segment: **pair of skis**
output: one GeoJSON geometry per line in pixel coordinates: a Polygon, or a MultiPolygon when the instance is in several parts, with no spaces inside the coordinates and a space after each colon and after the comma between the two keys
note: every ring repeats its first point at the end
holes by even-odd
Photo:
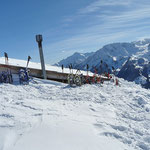
{"type": "Polygon", "coordinates": [[[71,72],[68,76],[68,84],[71,86],[75,85],[78,86],[82,86],[80,85],[84,84],[84,77],[80,70],[79,69],[77,70],[75,75],[72,73],[71,72]]]}
{"type": "Polygon", "coordinates": [[[71,63],[69,66],[70,74],[68,76],[68,83],[70,86],[77,85],[75,86],[80,86],[85,83],[85,79],[83,75],[79,69],[78,68],[75,74],[73,74],[73,67],[71,63]]]}
{"type": "Polygon", "coordinates": [[[11,70],[6,70],[8,71],[3,71],[0,75],[0,83],[8,83],[12,84],[13,82],[13,80],[11,70]]]}
{"type": "MultiPolygon", "coordinates": [[[[26,68],[23,68],[19,70],[19,80],[20,84],[25,84],[23,85],[28,84],[29,84],[29,79],[31,79],[29,75],[30,71],[28,68],[29,63],[31,59],[31,58],[29,55],[28,58],[26,68]]],[[[33,80],[33,79],[32,78],[32,80],[33,80]]]]}

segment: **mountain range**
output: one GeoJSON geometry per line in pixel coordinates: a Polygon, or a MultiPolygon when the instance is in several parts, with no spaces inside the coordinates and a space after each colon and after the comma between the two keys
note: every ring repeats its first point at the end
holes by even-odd
{"type": "Polygon", "coordinates": [[[86,69],[88,63],[89,66],[89,70],[93,72],[94,72],[94,68],[97,68],[99,74],[100,73],[108,72],[112,73],[112,68],[116,68],[115,69],[117,73],[117,76],[125,79],[129,81],[134,81],[138,84],[140,84],[146,88],[150,88],[150,39],[145,39],[143,40],[125,43],[114,43],[103,46],[103,47],[95,52],[87,53],[75,53],[71,56],[57,63],[57,66],[61,66],[62,64],[66,67],[68,67],[71,63],[75,69],[87,70],[86,69]]]}
{"type": "Polygon", "coordinates": [[[78,68],[76,67],[88,58],[88,57],[93,55],[94,53],[95,52],[87,53],[80,53],[76,52],[71,56],[67,57],[67,58],[62,60],[54,65],[56,66],[60,66],[64,65],[64,67],[68,67],[71,63],[73,66],[73,68],[78,68]]]}

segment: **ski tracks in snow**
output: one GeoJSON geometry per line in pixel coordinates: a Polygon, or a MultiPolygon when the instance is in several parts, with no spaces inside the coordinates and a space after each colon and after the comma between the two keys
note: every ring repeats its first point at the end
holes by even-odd
{"type": "Polygon", "coordinates": [[[109,101],[111,102],[107,103],[113,105],[114,108],[116,108],[115,112],[117,116],[116,119],[113,124],[111,122],[110,126],[112,131],[113,132],[107,131],[103,133],[105,136],[110,136],[118,139],[124,143],[130,145],[131,145],[136,149],[141,149],[146,150],[150,149],[150,145],[149,141],[150,135],[150,117],[149,113],[150,99],[150,95],[148,90],[143,89],[140,87],[137,88],[136,85],[126,82],[127,84],[120,88],[119,87],[115,87],[107,86],[105,89],[107,94],[105,97],[107,96],[107,102],[109,101]]]}
{"type": "MultiPolygon", "coordinates": [[[[51,81],[44,81],[37,79],[38,84],[31,83],[25,86],[4,84],[0,85],[0,129],[8,129],[12,131],[15,131],[18,138],[17,139],[37,126],[41,124],[47,120],[51,123],[59,124],[59,122],[66,121],[70,120],[74,122],[79,122],[85,124],[89,124],[93,125],[93,132],[100,137],[106,137],[116,139],[136,149],[149,150],[150,148],[150,103],[150,94],[149,90],[144,89],[132,83],[121,80],[121,87],[115,86],[114,87],[114,83],[109,83],[105,82],[103,86],[97,85],[85,85],[78,87],[71,88],[67,85],[51,81]]],[[[4,146],[1,150],[5,150],[4,146]]],[[[4,140],[4,137],[1,138],[4,140]]]]}

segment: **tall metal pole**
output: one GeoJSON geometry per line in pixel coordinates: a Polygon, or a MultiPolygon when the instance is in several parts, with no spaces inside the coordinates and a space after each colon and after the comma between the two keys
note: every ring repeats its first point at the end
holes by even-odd
{"type": "Polygon", "coordinates": [[[43,38],[42,40],[42,35],[36,35],[36,40],[38,43],[39,51],[41,63],[41,66],[44,80],[45,79],[47,79],[47,77],[45,67],[44,57],[43,52],[42,46],[42,42],[43,38]]]}

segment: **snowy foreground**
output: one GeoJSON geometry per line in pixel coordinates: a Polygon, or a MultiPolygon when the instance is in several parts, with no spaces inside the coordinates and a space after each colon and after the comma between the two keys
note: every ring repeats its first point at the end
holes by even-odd
{"type": "Polygon", "coordinates": [[[102,86],[98,85],[85,85],[81,87],[77,87],[71,88],[65,84],[49,81],[43,81],[38,79],[34,79],[39,83],[31,83],[25,86],[19,85],[0,84],[0,150],[135,150],[133,149],[142,150],[150,150],[150,90],[144,89],[137,85],[121,80],[121,87],[113,85],[114,83],[105,82],[102,86]]]}

